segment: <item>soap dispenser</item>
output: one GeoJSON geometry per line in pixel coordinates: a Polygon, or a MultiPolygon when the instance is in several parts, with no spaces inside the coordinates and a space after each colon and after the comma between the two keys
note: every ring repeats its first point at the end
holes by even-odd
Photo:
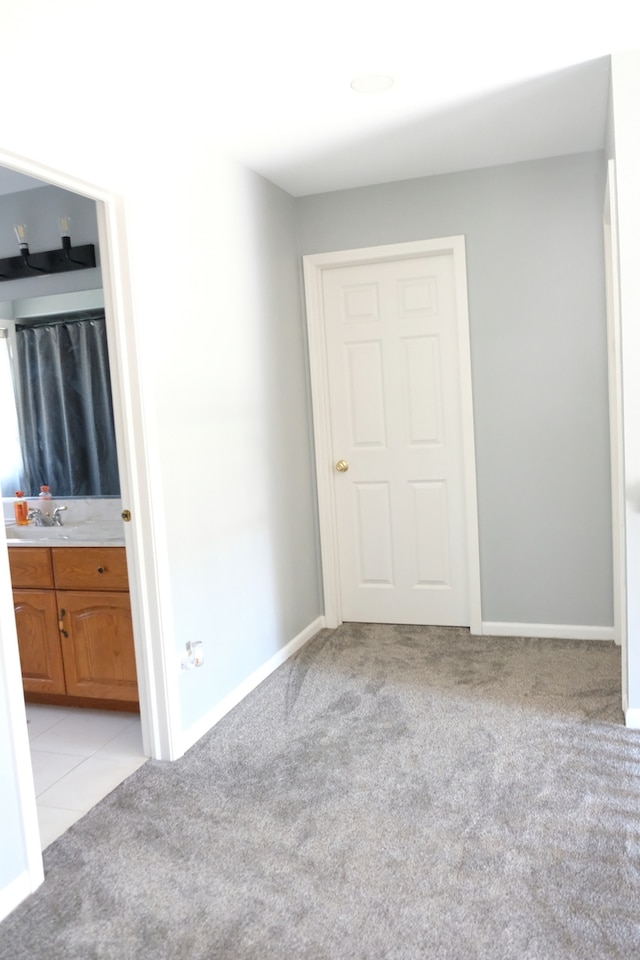
{"type": "Polygon", "coordinates": [[[52,499],[48,485],[42,485],[40,488],[39,498],[42,499],[50,500],[52,499]]]}
{"type": "Polygon", "coordinates": [[[27,520],[28,510],[28,504],[24,496],[23,491],[19,490],[15,494],[16,498],[14,502],[14,511],[16,524],[21,525],[27,525],[29,521],[27,520]]]}

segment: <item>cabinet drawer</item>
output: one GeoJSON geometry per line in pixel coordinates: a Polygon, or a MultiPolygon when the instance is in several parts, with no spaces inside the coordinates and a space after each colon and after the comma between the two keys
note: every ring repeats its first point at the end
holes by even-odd
{"type": "Polygon", "coordinates": [[[54,584],[50,550],[45,547],[8,547],[12,586],[18,588],[53,588],[54,584]]]}
{"type": "Polygon", "coordinates": [[[55,585],[57,589],[128,591],[128,580],[125,547],[51,547],[55,585]]]}

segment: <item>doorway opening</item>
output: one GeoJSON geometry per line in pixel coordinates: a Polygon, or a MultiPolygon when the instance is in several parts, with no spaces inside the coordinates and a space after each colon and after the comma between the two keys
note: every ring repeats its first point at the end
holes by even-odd
{"type": "MultiPolygon", "coordinates": [[[[172,759],[179,755],[178,736],[179,728],[173,721],[178,716],[176,691],[164,651],[162,614],[156,571],[157,565],[153,524],[149,512],[149,447],[146,435],[133,317],[125,239],[125,225],[121,201],[117,196],[61,172],[53,171],[34,162],[0,151],[0,166],[17,175],[34,179],[27,188],[50,185],[91,200],[95,205],[111,371],[111,380],[122,502],[131,515],[132,522],[125,525],[125,545],[129,582],[144,755],[160,759],[172,759]]],[[[32,798],[24,797],[22,807],[24,832],[31,849],[38,830],[32,798]]],[[[7,565],[3,563],[0,573],[4,597],[12,595],[7,565]]],[[[19,709],[11,717],[11,728],[19,730],[24,721],[19,709]]],[[[7,655],[7,673],[14,676],[15,652],[7,655]]],[[[37,885],[37,868],[36,864],[31,872],[37,885]]],[[[21,766],[30,761],[21,756],[21,766]]]]}

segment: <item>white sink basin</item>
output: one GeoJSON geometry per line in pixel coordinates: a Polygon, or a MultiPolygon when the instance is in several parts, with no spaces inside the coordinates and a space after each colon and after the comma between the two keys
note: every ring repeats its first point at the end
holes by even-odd
{"type": "Polygon", "coordinates": [[[66,523],[62,526],[37,526],[32,523],[27,525],[5,524],[5,532],[8,543],[15,542],[21,543],[60,542],[68,544],[89,542],[99,544],[117,541],[123,542],[124,537],[121,521],[87,520],[76,524],[66,523]]]}
{"type": "Polygon", "coordinates": [[[61,527],[39,527],[32,524],[27,525],[5,524],[5,531],[8,540],[38,540],[53,539],[58,540],[68,538],[70,529],[65,526],[61,527]]]}

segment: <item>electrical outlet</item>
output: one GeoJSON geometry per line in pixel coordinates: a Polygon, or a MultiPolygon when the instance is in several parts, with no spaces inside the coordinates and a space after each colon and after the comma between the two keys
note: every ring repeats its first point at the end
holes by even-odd
{"type": "Polygon", "coordinates": [[[194,666],[198,667],[203,665],[204,661],[204,645],[202,641],[193,641],[189,644],[190,648],[189,652],[194,661],[194,666]]]}
{"type": "Polygon", "coordinates": [[[186,645],[187,656],[181,659],[181,669],[186,670],[202,666],[204,662],[204,658],[203,641],[189,641],[186,645]]]}

